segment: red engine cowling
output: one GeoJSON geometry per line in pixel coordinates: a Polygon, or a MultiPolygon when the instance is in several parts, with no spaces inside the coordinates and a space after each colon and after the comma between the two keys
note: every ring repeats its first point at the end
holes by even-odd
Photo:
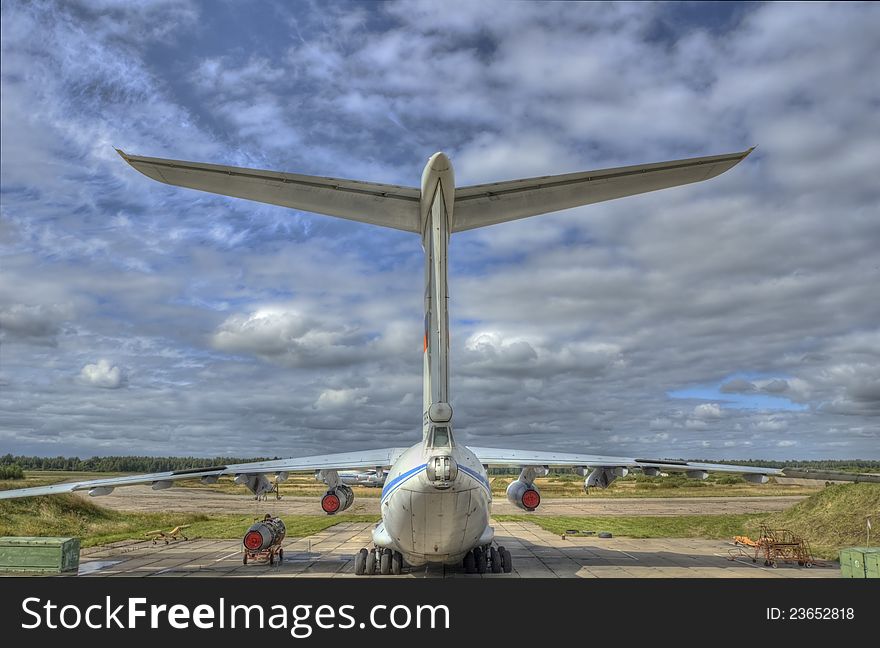
{"type": "Polygon", "coordinates": [[[252,525],[246,533],[243,539],[243,544],[247,550],[253,552],[266,550],[273,546],[280,545],[286,534],[286,528],[283,522],[280,518],[267,517],[267,518],[252,525]]]}
{"type": "Polygon", "coordinates": [[[343,511],[350,507],[354,499],[354,494],[351,488],[345,484],[342,484],[330,489],[322,496],[321,503],[322,510],[329,515],[343,511]]]}
{"type": "Polygon", "coordinates": [[[534,511],[540,504],[541,499],[539,491],[534,484],[529,484],[520,480],[515,480],[507,487],[507,497],[510,502],[520,508],[527,511],[534,511]]]}

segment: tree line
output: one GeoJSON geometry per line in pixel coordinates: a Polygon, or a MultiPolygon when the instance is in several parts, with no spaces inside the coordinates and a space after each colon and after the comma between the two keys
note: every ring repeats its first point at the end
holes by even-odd
{"type": "Polygon", "coordinates": [[[0,479],[10,479],[15,480],[24,478],[23,470],[21,466],[12,462],[11,464],[0,465],[0,479]]]}
{"type": "Polygon", "coordinates": [[[220,457],[208,458],[186,457],[120,456],[94,457],[83,459],[76,457],[52,457],[26,456],[7,454],[0,457],[0,469],[17,464],[22,470],[46,470],[92,472],[144,472],[149,473],[208,467],[256,461],[265,461],[269,458],[242,458],[220,457]]]}

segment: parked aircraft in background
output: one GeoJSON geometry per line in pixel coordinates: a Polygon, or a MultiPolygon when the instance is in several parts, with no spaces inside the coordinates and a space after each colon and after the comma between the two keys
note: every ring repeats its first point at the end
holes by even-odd
{"type": "Polygon", "coordinates": [[[368,487],[383,487],[388,471],[380,467],[372,470],[360,471],[339,471],[339,476],[342,482],[347,485],[358,485],[368,487]]]}

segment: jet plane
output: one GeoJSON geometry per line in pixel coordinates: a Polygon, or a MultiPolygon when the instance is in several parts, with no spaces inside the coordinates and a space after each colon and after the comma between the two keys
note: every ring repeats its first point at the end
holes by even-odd
{"type": "Polygon", "coordinates": [[[423,413],[421,439],[409,447],[378,449],[90,480],[0,492],[0,499],[86,490],[92,496],[106,495],[118,487],[150,483],[153,489],[165,489],[182,480],[197,479],[208,485],[227,475],[256,495],[267,492],[295,471],[312,471],[328,487],[319,504],[328,515],[346,510],[355,499],[345,471],[374,470],[384,478],[380,502],[381,520],[372,531],[372,546],[361,549],[355,560],[356,574],[399,574],[405,564],[413,566],[435,563],[463,565],[467,572],[510,572],[513,567],[510,552],[496,545],[490,520],[491,488],[487,472],[489,466],[515,467],[521,474],[507,487],[507,499],[525,511],[534,511],[542,501],[534,480],[555,468],[574,468],[584,479],[585,489],[605,487],[632,470],[654,477],[662,473],[684,473],[688,478],[705,479],[709,471],[741,474],[748,481],[762,483],[783,471],[767,468],[625,457],[466,446],[457,440],[450,388],[447,252],[451,237],[456,233],[566,209],[711,179],[729,170],[749,155],[749,151],[631,166],[457,187],[451,160],[441,151],[428,158],[418,187],[411,187],[132,155],[117,151],[137,171],[161,183],[302,210],[400,230],[419,236],[424,252],[423,413]]]}

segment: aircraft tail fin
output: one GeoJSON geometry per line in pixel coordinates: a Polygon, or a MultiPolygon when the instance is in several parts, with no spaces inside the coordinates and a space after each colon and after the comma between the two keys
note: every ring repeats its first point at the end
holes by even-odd
{"type": "Polygon", "coordinates": [[[419,233],[419,189],[400,186],[210,164],[130,155],[117,149],[122,158],[138,171],[159,182],[234,197],[241,198],[378,225],[415,233],[419,233]]]}
{"type": "Polygon", "coordinates": [[[599,170],[494,183],[457,188],[455,193],[453,232],[462,231],[556,211],[710,179],[730,169],[750,154],[754,147],[743,152],[599,170]]]}

